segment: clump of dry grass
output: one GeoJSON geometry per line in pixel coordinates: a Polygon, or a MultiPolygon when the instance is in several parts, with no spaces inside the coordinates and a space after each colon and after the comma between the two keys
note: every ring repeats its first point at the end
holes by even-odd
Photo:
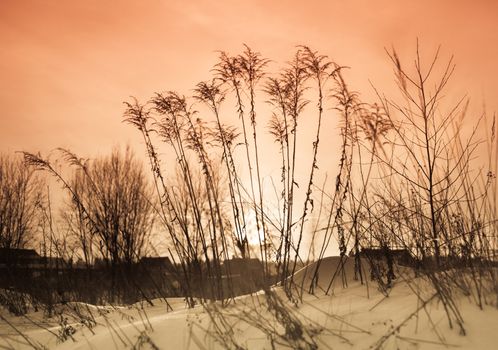
{"type": "MultiPolygon", "coordinates": [[[[488,141],[489,171],[478,173],[473,170],[478,147],[477,124],[466,138],[462,133],[466,110],[465,100],[443,109],[443,95],[454,69],[452,59],[439,68],[439,49],[427,67],[423,67],[418,45],[413,69],[405,68],[395,51],[388,52],[402,99],[390,99],[379,93],[377,103],[365,103],[347,83],[344,74],[345,68],[306,46],[299,46],[287,65],[275,74],[269,71],[269,60],[247,46],[236,56],[221,51],[211,79],[197,84],[191,97],[171,91],[157,93],[145,104],[134,99],[125,103],[124,121],[136,128],[142,137],[149,162],[156,200],[149,200],[148,207],[158,215],[158,231],[168,237],[174,277],[189,308],[201,301],[209,317],[212,328],[206,329],[223,347],[242,349],[233,331],[232,318],[236,317],[264,332],[273,347],[279,344],[301,349],[317,349],[314,337],[319,331],[304,324],[291,308],[299,306],[305,292],[316,293],[321,263],[333,243],[337,246],[341,261],[324,293],[328,295],[337,277],[345,288],[349,282],[345,265],[348,254],[355,258],[354,277],[369,288],[364,263],[370,266],[370,275],[385,297],[402,277],[408,284],[415,277],[429,282],[435,294],[430,300],[420,298],[422,305],[436,298],[443,304],[451,327],[456,326],[465,335],[464,318],[455,302],[459,293],[470,296],[479,307],[498,302],[498,286],[496,276],[496,165],[493,159],[497,149],[495,121],[488,141]],[[246,258],[258,256],[263,271],[257,284],[264,292],[264,301],[255,296],[252,307],[237,308],[237,281],[231,271],[230,257],[246,258]],[[265,192],[261,134],[264,127],[275,143],[280,163],[280,181],[273,182],[277,205],[275,218],[269,208],[272,196],[265,192]],[[319,168],[320,150],[324,136],[339,137],[341,143],[334,184],[315,185],[326,173],[319,168]],[[316,258],[313,270],[305,269],[302,281],[294,280],[297,268],[316,258]],[[325,119],[335,118],[340,135],[323,127],[325,119]],[[403,263],[417,275],[408,277],[397,269],[403,263]],[[282,299],[272,288],[275,281],[284,290],[287,300],[282,299]],[[309,121],[315,124],[311,142],[305,143],[309,121]],[[248,244],[251,231],[255,231],[258,240],[256,250],[248,244]],[[224,118],[231,112],[237,117],[237,125],[229,125],[224,118]],[[269,119],[260,108],[263,99],[271,109],[269,119]],[[297,155],[306,147],[312,154],[304,161],[297,155]],[[173,155],[175,161],[166,164],[163,153],[173,155]],[[304,247],[307,240],[312,242],[313,247],[304,247]],[[270,321],[262,325],[261,317],[270,321]],[[232,110],[225,106],[233,101],[232,110]],[[238,315],[229,311],[232,306],[238,315]]],[[[77,169],[82,182],[68,181],[48,159],[25,152],[26,163],[53,175],[71,195],[73,220],[83,241],[99,236],[104,244],[114,242],[102,227],[106,217],[93,209],[112,207],[113,203],[99,186],[89,164],[67,150],[59,150],[62,159],[77,169]],[[91,190],[97,200],[92,202],[85,191],[91,190]]],[[[126,245],[120,244],[99,247],[106,255],[116,256],[126,245]]],[[[145,331],[133,346],[154,345],[145,331]]],[[[62,322],[61,337],[71,338],[70,329],[62,322]]],[[[130,262],[142,255],[136,250],[125,256],[130,262]]],[[[130,280],[138,295],[147,298],[146,293],[130,280]]],[[[388,334],[375,345],[378,349],[393,334],[388,334]]],[[[134,343],[124,339],[125,346],[134,343]]]]}

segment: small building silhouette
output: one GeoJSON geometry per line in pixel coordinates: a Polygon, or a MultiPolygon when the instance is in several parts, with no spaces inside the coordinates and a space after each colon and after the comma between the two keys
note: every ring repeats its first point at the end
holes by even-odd
{"type": "Polygon", "coordinates": [[[409,266],[414,266],[414,259],[411,255],[408,249],[403,248],[399,249],[383,248],[376,247],[374,248],[361,248],[360,256],[370,259],[378,260],[387,258],[386,254],[389,254],[394,261],[400,265],[409,266]]]}
{"type": "Polygon", "coordinates": [[[41,265],[42,257],[33,249],[7,248],[0,248],[0,267],[11,267],[11,266],[31,268],[38,267],[41,265]]]}
{"type": "Polygon", "coordinates": [[[140,266],[146,269],[155,270],[171,270],[173,266],[169,257],[142,257],[139,262],[140,266]]]}

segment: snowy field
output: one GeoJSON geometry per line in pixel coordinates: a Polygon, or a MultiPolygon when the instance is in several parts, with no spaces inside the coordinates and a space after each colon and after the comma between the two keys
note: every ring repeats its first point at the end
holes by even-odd
{"type": "MultiPolygon", "coordinates": [[[[153,300],[152,305],[146,303],[123,307],[98,307],[84,304],[71,304],[63,307],[67,320],[61,320],[60,316],[49,319],[44,318],[41,312],[31,312],[25,317],[14,317],[3,310],[0,319],[0,349],[46,348],[51,349],[223,349],[228,348],[251,349],[314,349],[496,349],[498,342],[498,310],[495,305],[487,305],[482,310],[469,298],[462,296],[454,297],[464,320],[466,335],[461,335],[455,323],[451,329],[444,308],[429,285],[417,278],[413,278],[410,271],[398,271],[398,278],[388,297],[381,293],[374,282],[362,285],[353,279],[353,264],[351,258],[344,265],[346,288],[340,274],[334,279],[329,295],[324,294],[339,263],[339,258],[326,258],[321,265],[319,272],[320,278],[314,296],[304,292],[303,302],[297,307],[290,303],[279,286],[273,289],[274,313],[268,311],[268,298],[262,293],[239,297],[224,307],[216,303],[186,309],[182,298],[168,299],[169,309],[165,300],[153,300]],[[85,315],[95,323],[88,327],[81,323],[81,315],[85,315]],[[278,305],[284,306],[288,312],[279,313],[278,305]],[[71,310],[78,308],[80,317],[71,310]]],[[[304,277],[307,290],[312,268],[296,272],[295,280],[299,286],[304,277]]]]}

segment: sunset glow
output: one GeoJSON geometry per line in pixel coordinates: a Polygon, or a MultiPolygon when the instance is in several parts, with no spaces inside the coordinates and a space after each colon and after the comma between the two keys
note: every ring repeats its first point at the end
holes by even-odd
{"type": "Polygon", "coordinates": [[[498,341],[498,0],[0,0],[0,349],[180,349],[219,350],[300,349],[492,349],[498,341]]]}

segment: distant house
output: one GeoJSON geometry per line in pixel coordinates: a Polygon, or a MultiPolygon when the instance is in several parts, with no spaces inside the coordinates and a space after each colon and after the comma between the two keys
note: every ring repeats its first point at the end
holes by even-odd
{"type": "Polygon", "coordinates": [[[177,279],[175,268],[168,257],[142,257],[138,263],[139,271],[138,269],[139,275],[137,278],[143,287],[152,291],[152,295],[160,296],[165,294],[170,295],[179,295],[180,283],[177,279]],[[157,292],[161,292],[158,294],[153,294],[157,292]]]}
{"type": "Polygon", "coordinates": [[[173,266],[169,257],[142,257],[139,262],[140,266],[146,269],[151,270],[171,270],[173,266]]]}
{"type": "Polygon", "coordinates": [[[63,258],[57,257],[41,257],[40,261],[43,268],[56,269],[61,269],[68,268],[71,266],[65,262],[63,258]]]}
{"type": "Polygon", "coordinates": [[[238,275],[244,275],[249,273],[251,275],[258,275],[263,273],[263,265],[259,259],[255,258],[233,258],[224,261],[222,267],[223,274],[238,275]]]}
{"type": "Polygon", "coordinates": [[[57,257],[42,257],[33,249],[7,248],[0,248],[0,268],[13,267],[19,268],[40,269],[60,269],[64,268],[64,259],[57,257]]]}
{"type": "Polygon", "coordinates": [[[0,267],[8,267],[12,266],[23,267],[38,267],[41,263],[41,256],[33,249],[2,248],[0,248],[0,267]]]}
{"type": "Polygon", "coordinates": [[[405,265],[412,266],[414,263],[414,259],[408,250],[403,248],[401,249],[393,249],[389,248],[388,250],[381,248],[377,247],[375,248],[363,248],[360,253],[360,255],[369,259],[379,260],[386,259],[386,253],[390,255],[393,259],[396,262],[400,265],[405,265]]]}
{"type": "Polygon", "coordinates": [[[250,293],[259,290],[265,286],[264,269],[263,263],[258,258],[232,258],[224,261],[221,267],[223,277],[231,282],[227,286],[230,291],[236,295],[240,295],[250,293]]]}

